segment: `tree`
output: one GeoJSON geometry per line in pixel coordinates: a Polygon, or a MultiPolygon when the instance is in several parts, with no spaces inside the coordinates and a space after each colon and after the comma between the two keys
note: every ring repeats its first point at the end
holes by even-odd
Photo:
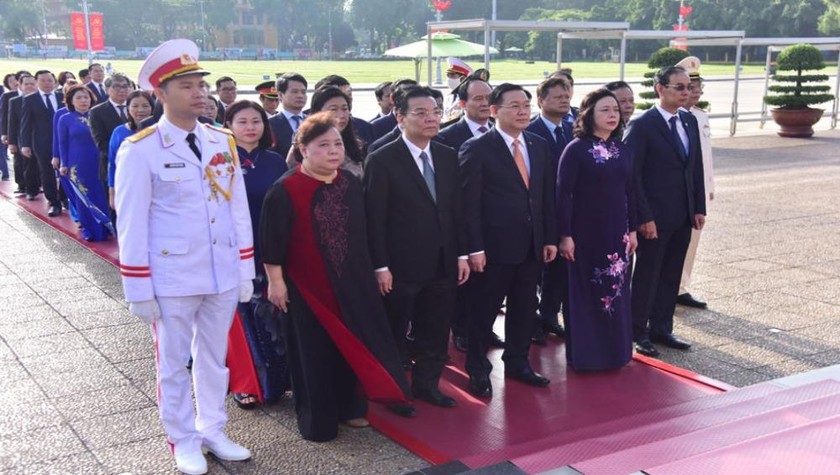
{"type": "Polygon", "coordinates": [[[823,0],[826,8],[826,10],[819,19],[818,24],[818,29],[821,34],[832,36],[840,35],[840,0],[823,0]]]}
{"type": "Polygon", "coordinates": [[[0,33],[9,40],[20,43],[24,43],[28,37],[37,36],[42,34],[43,25],[40,21],[42,12],[37,4],[30,0],[9,0],[3,2],[3,6],[0,10],[0,33]]]}

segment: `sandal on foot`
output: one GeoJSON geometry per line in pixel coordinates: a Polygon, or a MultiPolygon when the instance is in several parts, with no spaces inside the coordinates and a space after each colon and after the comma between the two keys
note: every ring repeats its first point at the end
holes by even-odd
{"type": "Polygon", "coordinates": [[[239,408],[247,410],[255,408],[259,404],[258,398],[254,395],[249,394],[245,393],[233,393],[233,401],[237,404],[239,408]]]}
{"type": "Polygon", "coordinates": [[[362,418],[357,418],[351,419],[344,421],[344,424],[352,428],[365,428],[370,426],[369,422],[366,418],[360,417],[362,418]]]}

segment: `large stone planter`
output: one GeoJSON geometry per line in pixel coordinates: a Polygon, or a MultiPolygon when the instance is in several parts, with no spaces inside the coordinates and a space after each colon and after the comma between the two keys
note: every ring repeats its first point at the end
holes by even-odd
{"type": "Polygon", "coordinates": [[[783,137],[795,137],[804,138],[811,137],[814,133],[812,126],[820,120],[824,112],[823,109],[806,108],[804,109],[791,109],[775,108],[770,111],[774,121],[781,127],[777,134],[783,137]]]}

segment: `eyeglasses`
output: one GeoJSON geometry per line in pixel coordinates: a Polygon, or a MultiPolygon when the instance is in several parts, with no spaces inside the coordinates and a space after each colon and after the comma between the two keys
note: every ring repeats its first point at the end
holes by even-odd
{"type": "Polygon", "coordinates": [[[438,108],[431,111],[424,109],[409,111],[408,114],[412,115],[421,119],[425,119],[432,116],[435,116],[440,119],[443,115],[443,110],[438,108]]]}
{"type": "Polygon", "coordinates": [[[688,86],[684,84],[667,84],[669,85],[664,85],[663,87],[672,89],[679,92],[682,92],[688,89],[688,90],[692,89],[690,85],[688,86]]]}
{"type": "Polygon", "coordinates": [[[702,92],[704,88],[705,87],[701,84],[697,84],[691,83],[693,84],[689,85],[688,90],[693,92],[698,90],[702,92]]]}
{"type": "Polygon", "coordinates": [[[497,106],[498,108],[509,109],[516,111],[530,111],[532,107],[530,103],[526,103],[522,104],[515,104],[501,105],[497,106]]]}

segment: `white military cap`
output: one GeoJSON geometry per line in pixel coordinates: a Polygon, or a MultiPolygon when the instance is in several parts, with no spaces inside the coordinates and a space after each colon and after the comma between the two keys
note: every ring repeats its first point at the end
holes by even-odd
{"type": "Polygon", "coordinates": [[[700,76],[699,70],[701,63],[700,59],[694,56],[690,56],[685,58],[675,65],[684,69],[685,69],[691,79],[702,79],[700,76]]]}
{"type": "Polygon", "coordinates": [[[447,73],[453,72],[466,76],[470,75],[474,70],[462,60],[458,58],[454,57],[448,57],[447,60],[449,67],[447,70],[447,73]]]}
{"type": "Polygon", "coordinates": [[[199,48],[194,42],[187,39],[174,39],[163,43],[154,50],[146,59],[141,68],[138,79],[140,87],[145,90],[152,90],[168,80],[177,77],[192,74],[206,75],[210,73],[198,65],[199,48]]]}

